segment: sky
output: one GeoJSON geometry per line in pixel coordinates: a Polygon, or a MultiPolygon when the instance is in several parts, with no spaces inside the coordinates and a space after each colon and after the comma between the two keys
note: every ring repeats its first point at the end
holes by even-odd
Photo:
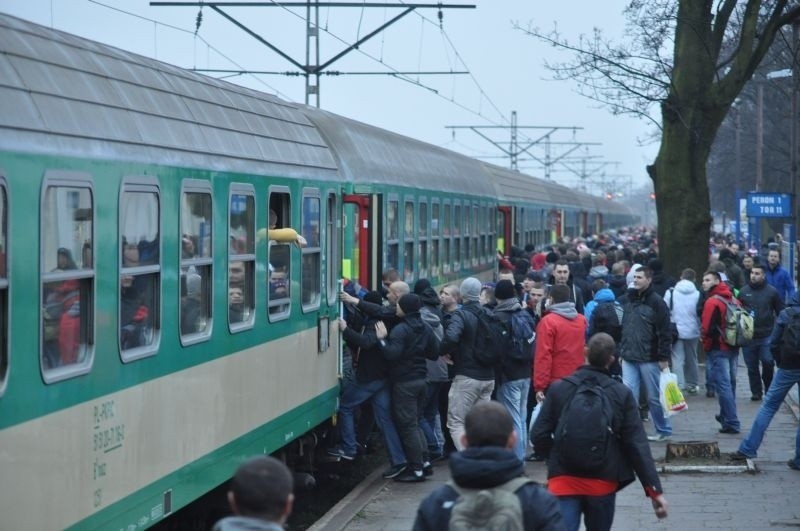
{"type": "MultiPolygon", "coordinates": [[[[550,178],[561,184],[599,194],[610,191],[624,194],[650,184],[644,167],[654,160],[659,145],[643,142],[653,132],[651,123],[641,119],[617,116],[577,93],[575,81],[555,81],[543,62],[565,60],[570,57],[514,28],[514,24],[549,29],[555,27],[572,41],[598,27],[615,40],[624,34],[623,9],[628,0],[552,2],[539,0],[449,0],[443,4],[476,5],[474,9],[443,9],[440,29],[436,8],[416,9],[329,66],[329,71],[362,72],[470,71],[467,75],[407,75],[405,80],[386,74],[323,76],[320,82],[320,105],[329,111],[475,157],[508,167],[509,162],[496,147],[470,129],[447,129],[451,126],[507,126],[516,110],[519,141],[538,138],[549,130],[520,128],[524,126],[562,127],[551,134],[550,158],[559,158],[576,142],[591,143],[577,148],[567,166],[552,164],[550,178]],[[579,179],[584,164],[590,179],[579,179]]],[[[2,0],[0,8],[2,12],[186,68],[283,72],[299,72],[297,67],[205,5],[199,30],[195,34],[198,6],[162,7],[140,0],[2,0]]],[[[267,7],[226,7],[224,11],[298,63],[305,64],[305,8],[267,7]]],[[[400,8],[330,8],[320,8],[320,63],[324,63],[401,12],[400,8]]],[[[303,77],[279,75],[235,75],[215,73],[215,77],[227,76],[228,81],[273,94],[292,102],[305,103],[305,87],[303,77]]],[[[537,177],[547,177],[543,165],[524,155],[519,160],[519,169],[537,177]]],[[[510,129],[480,129],[495,142],[509,144],[510,129]]],[[[547,147],[542,142],[529,148],[535,157],[544,161],[547,147]]],[[[391,4],[402,4],[403,0],[385,0],[391,4]]]]}

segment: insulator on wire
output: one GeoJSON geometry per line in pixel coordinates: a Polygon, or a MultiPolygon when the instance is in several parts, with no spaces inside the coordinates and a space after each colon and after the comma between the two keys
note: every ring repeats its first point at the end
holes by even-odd
{"type": "Polygon", "coordinates": [[[439,7],[437,16],[439,21],[440,29],[443,29],[443,12],[441,8],[442,4],[440,1],[438,4],[439,7]]]}
{"type": "Polygon", "coordinates": [[[202,22],[203,15],[202,14],[202,6],[201,6],[196,18],[196,27],[195,34],[196,36],[201,26],[202,22]]]}

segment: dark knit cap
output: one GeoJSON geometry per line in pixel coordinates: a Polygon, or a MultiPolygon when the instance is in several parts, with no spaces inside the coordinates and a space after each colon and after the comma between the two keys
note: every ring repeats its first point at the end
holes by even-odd
{"type": "Polygon", "coordinates": [[[495,298],[499,300],[505,300],[512,299],[516,297],[516,291],[514,286],[510,280],[502,280],[497,283],[495,290],[495,298]]]}
{"type": "Polygon", "coordinates": [[[426,289],[431,287],[431,282],[427,279],[420,279],[414,284],[413,294],[421,295],[426,289]]]}
{"type": "Polygon", "coordinates": [[[380,305],[382,304],[382,295],[377,291],[373,290],[368,292],[364,295],[363,300],[372,303],[380,305]]]}
{"type": "Polygon", "coordinates": [[[419,311],[422,305],[421,300],[418,295],[414,294],[406,294],[399,299],[398,303],[404,314],[408,315],[408,314],[419,311]]]}

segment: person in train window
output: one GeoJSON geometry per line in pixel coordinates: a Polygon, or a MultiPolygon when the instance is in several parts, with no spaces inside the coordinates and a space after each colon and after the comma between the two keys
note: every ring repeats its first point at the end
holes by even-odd
{"type": "Polygon", "coordinates": [[[305,247],[307,243],[306,239],[295,230],[289,227],[285,228],[277,228],[278,216],[274,209],[269,209],[269,229],[260,229],[257,233],[257,239],[261,241],[267,239],[271,242],[282,243],[294,243],[300,248],[305,247]]]}
{"type": "Polygon", "coordinates": [[[234,515],[223,518],[214,525],[211,531],[243,531],[248,530],[281,531],[292,509],[294,498],[292,491],[294,487],[292,474],[284,463],[270,456],[258,456],[245,461],[236,471],[231,481],[227,497],[230,508],[234,515]]]}
{"type": "Polygon", "coordinates": [[[238,286],[231,285],[228,290],[229,312],[229,323],[237,323],[245,320],[245,315],[244,300],[242,288],[238,286]]]}
{"type": "MultiPolygon", "coordinates": [[[[64,365],[76,363],[80,344],[80,282],[76,279],[70,279],[59,283],[46,295],[45,312],[45,342],[51,344],[45,348],[46,355],[54,365],[64,365]]],[[[77,269],[77,265],[72,257],[70,250],[66,248],[59,248],[57,252],[57,266],[53,271],[65,271],[77,269]]]]}
{"type": "MultiPolygon", "coordinates": [[[[146,333],[148,324],[149,308],[144,299],[146,292],[147,276],[139,276],[123,275],[120,280],[120,343],[123,350],[147,345],[146,333]]],[[[139,265],[139,247],[135,244],[129,243],[123,237],[123,268],[135,267],[139,265]]]]}
{"type": "Polygon", "coordinates": [[[181,318],[180,327],[182,335],[190,334],[203,331],[204,326],[201,326],[203,315],[203,306],[201,300],[202,278],[193,267],[189,267],[182,277],[183,287],[182,285],[181,318]]]}

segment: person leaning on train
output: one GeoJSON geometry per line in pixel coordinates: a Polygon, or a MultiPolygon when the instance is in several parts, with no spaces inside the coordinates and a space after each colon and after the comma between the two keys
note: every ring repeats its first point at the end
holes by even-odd
{"type": "Polygon", "coordinates": [[[266,239],[271,242],[284,243],[294,243],[300,248],[307,246],[307,240],[295,230],[289,227],[285,228],[277,228],[277,214],[270,208],[269,215],[269,229],[260,229],[257,233],[257,239],[261,241],[266,239]]]}

